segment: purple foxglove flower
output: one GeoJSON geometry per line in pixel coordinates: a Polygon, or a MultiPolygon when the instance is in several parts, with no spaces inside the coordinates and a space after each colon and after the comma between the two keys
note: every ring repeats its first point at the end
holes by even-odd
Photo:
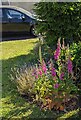
{"type": "Polygon", "coordinates": [[[42,70],[46,75],[47,71],[47,68],[45,62],[43,60],[42,65],[42,70]]]}
{"type": "Polygon", "coordinates": [[[38,72],[39,75],[42,76],[42,70],[39,69],[38,72]]]}
{"type": "Polygon", "coordinates": [[[34,68],[33,71],[32,75],[35,76],[36,79],[38,79],[38,72],[36,68],[34,68]]]}
{"type": "Polygon", "coordinates": [[[59,84],[57,82],[54,86],[54,88],[58,89],[57,88],[59,87],[59,84]]]}
{"type": "Polygon", "coordinates": [[[36,68],[34,68],[32,73],[33,77],[36,73],[36,68]]]}
{"type": "Polygon", "coordinates": [[[60,48],[57,48],[54,54],[54,59],[57,60],[59,59],[60,53],[60,48]]]}
{"type": "Polygon", "coordinates": [[[73,66],[72,63],[71,59],[69,57],[68,62],[68,66],[67,64],[68,72],[68,73],[72,73],[73,66]]]}
{"type": "Polygon", "coordinates": [[[52,67],[51,72],[52,76],[55,77],[56,76],[56,72],[54,67],[52,67]]]}
{"type": "Polygon", "coordinates": [[[60,79],[63,80],[64,78],[64,73],[63,71],[60,75],[60,79]]]}
{"type": "Polygon", "coordinates": [[[36,73],[35,78],[38,79],[38,75],[36,73]]]}
{"type": "Polygon", "coordinates": [[[60,43],[60,39],[59,39],[57,44],[57,48],[54,54],[54,59],[57,60],[59,59],[60,53],[61,49],[60,51],[61,44],[60,43]]]}

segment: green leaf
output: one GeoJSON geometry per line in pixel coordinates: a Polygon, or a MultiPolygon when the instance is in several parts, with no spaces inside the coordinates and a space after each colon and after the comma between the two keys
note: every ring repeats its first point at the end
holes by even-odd
{"type": "Polygon", "coordinates": [[[69,9],[73,11],[75,9],[73,7],[69,7],[71,8],[69,9]]]}

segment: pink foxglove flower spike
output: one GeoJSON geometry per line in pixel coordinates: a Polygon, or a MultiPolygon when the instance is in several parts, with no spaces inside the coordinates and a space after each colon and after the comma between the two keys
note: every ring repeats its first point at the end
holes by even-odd
{"type": "Polygon", "coordinates": [[[63,80],[64,78],[64,73],[63,71],[60,75],[60,80],[63,80]]]}
{"type": "Polygon", "coordinates": [[[68,69],[68,73],[72,73],[73,66],[72,63],[71,59],[69,57],[68,62],[68,66],[67,64],[68,69]]]}
{"type": "Polygon", "coordinates": [[[58,89],[57,88],[59,87],[59,84],[57,82],[54,86],[54,88],[58,89]]]}
{"type": "Polygon", "coordinates": [[[58,41],[57,48],[54,54],[54,59],[57,60],[59,59],[60,54],[61,50],[60,49],[61,45],[60,42],[60,38],[58,41]]]}
{"type": "Polygon", "coordinates": [[[45,63],[43,59],[42,66],[42,70],[46,75],[47,71],[47,68],[45,63]]]}
{"type": "Polygon", "coordinates": [[[51,70],[52,77],[55,77],[56,76],[56,72],[54,66],[51,70]]]}

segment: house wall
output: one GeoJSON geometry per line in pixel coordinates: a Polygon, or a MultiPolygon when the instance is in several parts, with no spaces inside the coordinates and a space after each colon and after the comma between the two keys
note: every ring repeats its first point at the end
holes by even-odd
{"type": "Polygon", "coordinates": [[[28,12],[33,12],[33,10],[32,10],[34,6],[35,2],[11,2],[11,0],[2,0],[2,5],[11,5],[23,8],[26,10],[30,11],[28,12]]]}
{"type": "Polygon", "coordinates": [[[10,2],[10,5],[12,5],[20,7],[25,9],[31,12],[32,12],[32,10],[34,6],[35,3],[33,2],[10,2]]]}

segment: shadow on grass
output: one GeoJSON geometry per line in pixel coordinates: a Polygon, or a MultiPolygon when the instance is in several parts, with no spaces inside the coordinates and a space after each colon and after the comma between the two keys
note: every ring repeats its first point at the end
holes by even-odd
{"type": "MultiPolygon", "coordinates": [[[[8,83],[11,82],[10,78],[9,78],[11,71],[11,67],[13,70],[14,67],[17,68],[21,67],[22,65],[27,64],[35,63],[39,60],[38,59],[37,53],[36,55],[32,49],[29,54],[25,55],[21,55],[13,58],[10,58],[6,60],[2,60],[2,85],[4,90],[6,86],[7,83],[9,85],[8,88],[12,88],[11,87],[12,84],[8,83]]],[[[4,95],[5,93],[3,90],[3,97],[4,97],[8,94],[4,95]]]]}
{"type": "Polygon", "coordinates": [[[28,103],[22,98],[21,97],[18,92],[15,84],[11,81],[9,75],[10,77],[11,72],[11,68],[17,67],[16,68],[21,66],[25,64],[25,63],[28,64],[33,63],[31,62],[35,63],[36,62],[38,58],[37,53],[36,55],[32,49],[29,54],[25,55],[18,56],[13,58],[10,58],[6,60],[2,60],[2,102],[3,108],[2,113],[4,118],[7,117],[7,118],[11,116],[12,118],[12,116],[16,116],[20,114],[21,110],[23,114],[24,110],[26,113],[28,108],[27,109],[27,104],[29,108],[30,108],[30,104],[29,106],[28,103]],[[26,103],[26,106],[23,105],[25,105],[26,103]]]}

